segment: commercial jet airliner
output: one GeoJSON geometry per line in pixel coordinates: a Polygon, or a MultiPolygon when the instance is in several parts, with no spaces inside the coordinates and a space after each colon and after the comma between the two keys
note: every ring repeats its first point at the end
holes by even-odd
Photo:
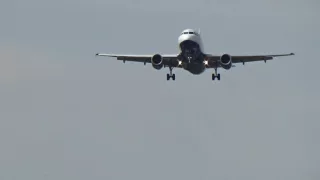
{"type": "Polygon", "coordinates": [[[200,35],[200,30],[196,32],[195,30],[191,29],[185,29],[181,34],[178,39],[178,46],[180,51],[178,54],[168,55],[161,54],[143,55],[137,55],[115,54],[109,54],[97,53],[96,56],[100,56],[115,57],[119,60],[127,61],[140,62],[145,64],[147,63],[151,63],[153,68],[159,70],[163,68],[168,67],[170,73],[167,74],[167,80],[171,80],[169,79],[175,80],[175,74],[172,73],[173,68],[182,68],[187,71],[195,75],[198,75],[202,73],[207,69],[214,69],[215,71],[212,75],[212,80],[216,79],[220,80],[220,74],[217,73],[218,68],[222,68],[228,70],[232,68],[237,63],[241,63],[245,64],[246,62],[263,61],[271,60],[275,57],[286,56],[290,56],[295,54],[293,53],[288,54],[268,55],[259,55],[241,56],[226,54],[218,55],[206,54],[203,48],[203,44],[200,35]]]}

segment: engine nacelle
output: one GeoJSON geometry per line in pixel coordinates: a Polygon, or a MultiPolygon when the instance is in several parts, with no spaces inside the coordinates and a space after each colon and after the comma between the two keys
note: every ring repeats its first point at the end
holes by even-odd
{"type": "Polygon", "coordinates": [[[155,69],[160,70],[162,67],[163,69],[163,58],[160,54],[156,54],[152,56],[151,61],[152,65],[155,69]]]}
{"type": "Polygon", "coordinates": [[[228,70],[229,69],[232,67],[232,57],[228,54],[223,54],[220,58],[220,63],[221,67],[228,70]]]}

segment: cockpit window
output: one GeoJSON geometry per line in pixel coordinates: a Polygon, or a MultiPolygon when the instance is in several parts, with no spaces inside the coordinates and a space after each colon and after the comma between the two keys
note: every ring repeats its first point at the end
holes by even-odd
{"type": "Polygon", "coordinates": [[[193,34],[198,36],[199,34],[195,32],[189,31],[191,32],[184,32],[181,34],[193,34]]]}

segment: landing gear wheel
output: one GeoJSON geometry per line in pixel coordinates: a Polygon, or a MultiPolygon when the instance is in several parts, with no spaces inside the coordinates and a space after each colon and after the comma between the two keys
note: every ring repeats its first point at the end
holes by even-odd
{"type": "Polygon", "coordinates": [[[216,77],[219,81],[220,79],[220,74],[217,73],[217,68],[215,68],[215,73],[212,74],[212,80],[215,80],[216,77]]]}
{"type": "Polygon", "coordinates": [[[220,74],[217,74],[217,78],[220,82],[220,74]]]}
{"type": "Polygon", "coordinates": [[[174,79],[175,81],[175,74],[169,75],[171,74],[167,74],[167,80],[170,80],[171,77],[173,81],[174,79]]]}
{"type": "Polygon", "coordinates": [[[169,66],[170,71],[170,74],[167,74],[167,80],[171,80],[169,79],[172,78],[172,80],[175,80],[175,74],[172,73],[172,69],[174,68],[170,67],[169,66]]]}
{"type": "Polygon", "coordinates": [[[214,75],[216,74],[212,74],[212,80],[215,80],[217,78],[219,81],[220,79],[220,74],[214,75]]]}

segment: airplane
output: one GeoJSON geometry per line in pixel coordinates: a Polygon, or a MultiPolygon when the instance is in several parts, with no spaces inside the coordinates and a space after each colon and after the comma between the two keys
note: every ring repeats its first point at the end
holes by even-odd
{"type": "Polygon", "coordinates": [[[275,57],[288,56],[294,55],[294,53],[287,54],[267,55],[251,55],[245,56],[231,55],[226,53],[221,55],[205,54],[202,41],[200,34],[200,30],[196,31],[192,29],[184,29],[178,38],[178,47],[180,52],[178,54],[168,55],[158,53],[149,55],[139,55],[117,54],[112,54],[96,53],[96,56],[100,56],[113,57],[117,58],[117,60],[121,60],[125,63],[127,61],[144,63],[144,65],[151,63],[153,68],[157,70],[167,67],[169,68],[169,72],[167,75],[167,80],[171,80],[169,79],[175,80],[175,75],[176,74],[172,73],[173,68],[181,68],[195,75],[201,74],[207,69],[214,69],[215,73],[212,73],[212,80],[216,79],[220,80],[220,74],[217,72],[218,68],[222,68],[228,70],[232,68],[237,63],[242,63],[243,65],[247,62],[263,61],[266,63],[267,60],[271,60],[275,57]]]}

